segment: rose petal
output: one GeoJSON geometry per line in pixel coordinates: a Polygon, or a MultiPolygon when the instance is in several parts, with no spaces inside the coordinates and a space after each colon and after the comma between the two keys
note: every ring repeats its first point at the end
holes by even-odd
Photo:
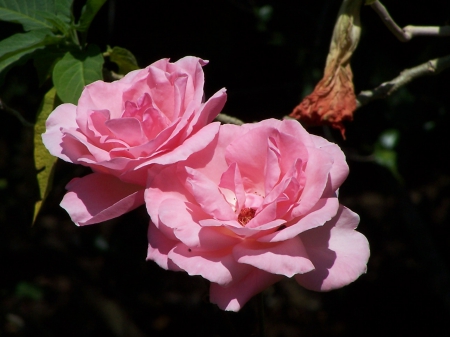
{"type": "Polygon", "coordinates": [[[282,279],[282,276],[268,273],[264,271],[256,269],[253,269],[248,275],[239,282],[229,286],[225,287],[215,283],[211,283],[210,288],[210,302],[217,304],[220,309],[230,311],[239,311],[251,297],[262,291],[271,285],[282,279]]]}
{"type": "Polygon", "coordinates": [[[111,119],[105,123],[106,126],[115,136],[124,141],[130,146],[135,146],[140,144],[146,140],[141,124],[139,120],[133,117],[127,117],[129,118],[111,119]]]}
{"type": "Polygon", "coordinates": [[[173,230],[174,236],[189,247],[196,247],[200,246],[199,239],[199,234],[201,227],[198,222],[207,216],[197,204],[184,202],[178,199],[165,199],[160,203],[158,215],[160,222],[173,230]]]}
{"type": "Polygon", "coordinates": [[[297,237],[275,244],[269,243],[264,243],[253,241],[245,241],[237,245],[233,249],[233,255],[237,262],[249,264],[257,268],[265,271],[269,273],[283,275],[290,277],[296,274],[301,274],[309,272],[315,268],[309,259],[302,241],[297,237]]]}
{"type": "Polygon", "coordinates": [[[212,282],[217,283],[223,286],[226,286],[234,282],[237,282],[247,275],[252,268],[247,265],[237,263],[233,258],[229,249],[212,251],[200,251],[189,247],[181,243],[179,243],[167,256],[179,267],[190,275],[199,275],[212,282]]]}
{"type": "Polygon", "coordinates": [[[60,204],[69,214],[73,222],[80,226],[97,223],[111,219],[121,215],[136,208],[144,203],[144,189],[140,186],[125,183],[112,176],[99,173],[93,173],[81,178],[74,178],[65,186],[68,190],[60,204]]]}
{"type": "Polygon", "coordinates": [[[370,254],[368,241],[365,236],[355,230],[359,222],[359,216],[345,207],[340,205],[338,213],[334,218],[322,227],[301,233],[300,237],[304,244],[307,252],[316,269],[306,274],[294,276],[297,282],[306,288],[318,291],[327,291],[342,287],[354,281],[362,274],[366,272],[366,266],[370,254]]]}
{"type": "Polygon", "coordinates": [[[195,199],[198,204],[203,210],[207,214],[216,219],[221,220],[226,220],[234,218],[235,214],[233,210],[216,184],[210,180],[197,170],[186,167],[183,175],[180,171],[178,177],[181,182],[185,182],[185,187],[195,199]]]}
{"type": "Polygon", "coordinates": [[[325,199],[320,199],[318,203],[309,211],[311,212],[299,219],[295,219],[295,218],[285,225],[288,226],[282,230],[260,237],[257,241],[266,242],[277,242],[290,239],[303,232],[321,226],[334,217],[339,207],[339,203],[337,198],[329,198],[325,199]]]}
{"type": "Polygon", "coordinates": [[[72,104],[67,103],[58,106],[55,110],[51,113],[46,122],[46,132],[42,135],[42,139],[45,146],[51,154],[71,163],[72,161],[67,155],[63,154],[63,150],[62,146],[64,134],[60,131],[63,124],[66,129],[74,130],[75,131],[78,127],[75,120],[76,116],[76,106],[72,104]]]}
{"type": "Polygon", "coordinates": [[[158,230],[152,222],[150,222],[148,230],[148,241],[147,260],[151,260],[157,263],[161,267],[167,270],[173,270],[177,271],[182,270],[171,262],[168,258],[168,253],[175,247],[178,242],[173,240],[169,239],[158,230]]]}

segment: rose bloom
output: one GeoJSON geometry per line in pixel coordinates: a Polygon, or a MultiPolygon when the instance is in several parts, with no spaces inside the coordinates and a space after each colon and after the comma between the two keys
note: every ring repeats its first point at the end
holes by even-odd
{"type": "Polygon", "coordinates": [[[145,193],[146,206],[151,218],[148,234],[148,259],[169,270],[185,271],[190,275],[200,275],[211,282],[209,299],[222,309],[238,311],[251,297],[284,277],[294,277],[299,284],[311,290],[326,291],[343,286],[353,281],[366,271],[366,265],[369,255],[369,246],[365,237],[355,230],[359,222],[359,216],[340,204],[337,197],[338,189],[348,174],[348,167],[343,153],[338,146],[320,137],[309,134],[297,121],[280,121],[271,119],[254,124],[221,126],[216,138],[203,149],[181,162],[166,167],[151,179],[145,193]]]}
{"type": "Polygon", "coordinates": [[[85,87],[76,106],[72,104],[62,104],[53,111],[46,122],[46,132],[42,135],[43,141],[50,153],[66,161],[91,167],[94,173],[81,178],[74,178],[66,187],[68,191],[61,203],[77,226],[101,222],[118,216],[144,203],[144,191],[147,180],[149,166],[156,164],[162,165],[171,164],[185,159],[191,154],[203,148],[214,139],[219,127],[218,123],[209,124],[220,112],[226,101],[225,89],[220,90],[207,101],[203,102],[204,75],[201,67],[208,62],[195,57],[185,57],[172,64],[168,59],[162,59],[143,69],[130,72],[120,80],[110,83],[98,81],[85,87]]]}

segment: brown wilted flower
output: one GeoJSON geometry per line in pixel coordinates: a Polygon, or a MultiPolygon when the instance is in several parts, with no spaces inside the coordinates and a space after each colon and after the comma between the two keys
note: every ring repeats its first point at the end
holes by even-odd
{"type": "Polygon", "coordinates": [[[353,120],[353,113],[356,108],[356,100],[352,78],[353,76],[350,65],[350,58],[358,44],[361,30],[359,14],[362,0],[344,0],[339,12],[337,21],[334,29],[323,77],[316,86],[314,90],[311,94],[304,98],[300,104],[296,106],[290,116],[301,121],[306,125],[316,126],[321,125],[331,125],[332,127],[340,130],[343,137],[345,140],[345,129],[343,122],[347,120],[353,120]]]}

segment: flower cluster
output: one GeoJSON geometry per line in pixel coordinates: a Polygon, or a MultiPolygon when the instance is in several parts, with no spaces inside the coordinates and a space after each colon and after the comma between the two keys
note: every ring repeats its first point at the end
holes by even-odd
{"type": "Polygon", "coordinates": [[[148,231],[148,258],[163,268],[201,276],[210,281],[210,300],[224,310],[238,311],[251,297],[284,277],[294,277],[299,284],[311,290],[325,291],[341,287],[353,281],[365,272],[370,250],[366,238],[355,230],[359,222],[359,216],[338,203],[337,191],[349,172],[344,155],[338,146],[308,132],[296,121],[269,120],[240,126],[211,123],[221,110],[226,100],[225,90],[221,90],[203,103],[203,60],[193,57],[186,57],[174,63],[162,59],[144,69],[133,72],[113,83],[96,82],[86,87],[77,106],[69,104],[60,105],[49,117],[43,139],[51,153],[67,161],[91,167],[94,172],[84,177],[73,179],[66,187],[68,191],[61,204],[77,225],[92,224],[116,217],[144,203],[151,218],[148,231]]]}

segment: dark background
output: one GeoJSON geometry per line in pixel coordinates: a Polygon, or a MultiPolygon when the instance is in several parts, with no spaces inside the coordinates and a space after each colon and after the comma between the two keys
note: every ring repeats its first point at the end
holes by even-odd
{"type": "MultiPolygon", "coordinates": [[[[438,75],[420,78],[386,99],[373,102],[357,111],[353,122],[347,124],[347,140],[343,141],[337,131],[319,128],[309,130],[339,144],[347,155],[351,174],[340,190],[340,202],[361,215],[359,230],[370,240],[371,252],[367,274],[345,288],[328,293],[314,293],[303,289],[291,280],[282,281],[264,292],[266,336],[449,336],[450,300],[450,180],[450,84],[449,70],[438,75]],[[388,130],[396,131],[400,138],[393,153],[397,155],[399,178],[376,161],[375,150],[380,146],[379,137],[388,130]]],[[[25,127],[14,117],[2,111],[0,129],[0,336],[252,336],[257,332],[257,300],[252,300],[238,313],[223,312],[208,302],[208,283],[201,278],[163,270],[145,259],[148,216],[144,207],[103,224],[77,228],[59,205],[66,184],[72,177],[87,174],[86,168],[59,162],[52,192],[35,224],[31,227],[33,208],[37,195],[33,158],[32,129],[25,127]]],[[[333,0],[275,1],[225,0],[181,1],[108,0],[93,23],[87,40],[106,50],[106,45],[126,47],[135,54],[141,68],[165,56],[175,60],[187,55],[195,55],[211,61],[205,68],[205,89],[207,98],[224,86],[228,91],[228,100],[224,112],[249,122],[287,115],[321,78],[336,15],[341,1],[333,0]],[[261,15],[271,11],[271,18],[261,15]]],[[[362,29],[361,41],[352,59],[356,92],[369,89],[395,77],[404,69],[450,53],[450,38],[419,37],[402,44],[390,33],[370,7],[364,6],[361,11],[362,29]]],[[[39,87],[36,74],[30,62],[10,70],[0,87],[0,99],[33,122],[39,103],[50,84],[39,87]]],[[[401,1],[385,0],[385,5],[399,25],[444,25],[450,22],[450,1],[401,1]]],[[[0,39],[20,30],[19,26],[1,22],[0,39]]],[[[79,13],[84,1],[75,1],[75,11],[79,13]]]]}

